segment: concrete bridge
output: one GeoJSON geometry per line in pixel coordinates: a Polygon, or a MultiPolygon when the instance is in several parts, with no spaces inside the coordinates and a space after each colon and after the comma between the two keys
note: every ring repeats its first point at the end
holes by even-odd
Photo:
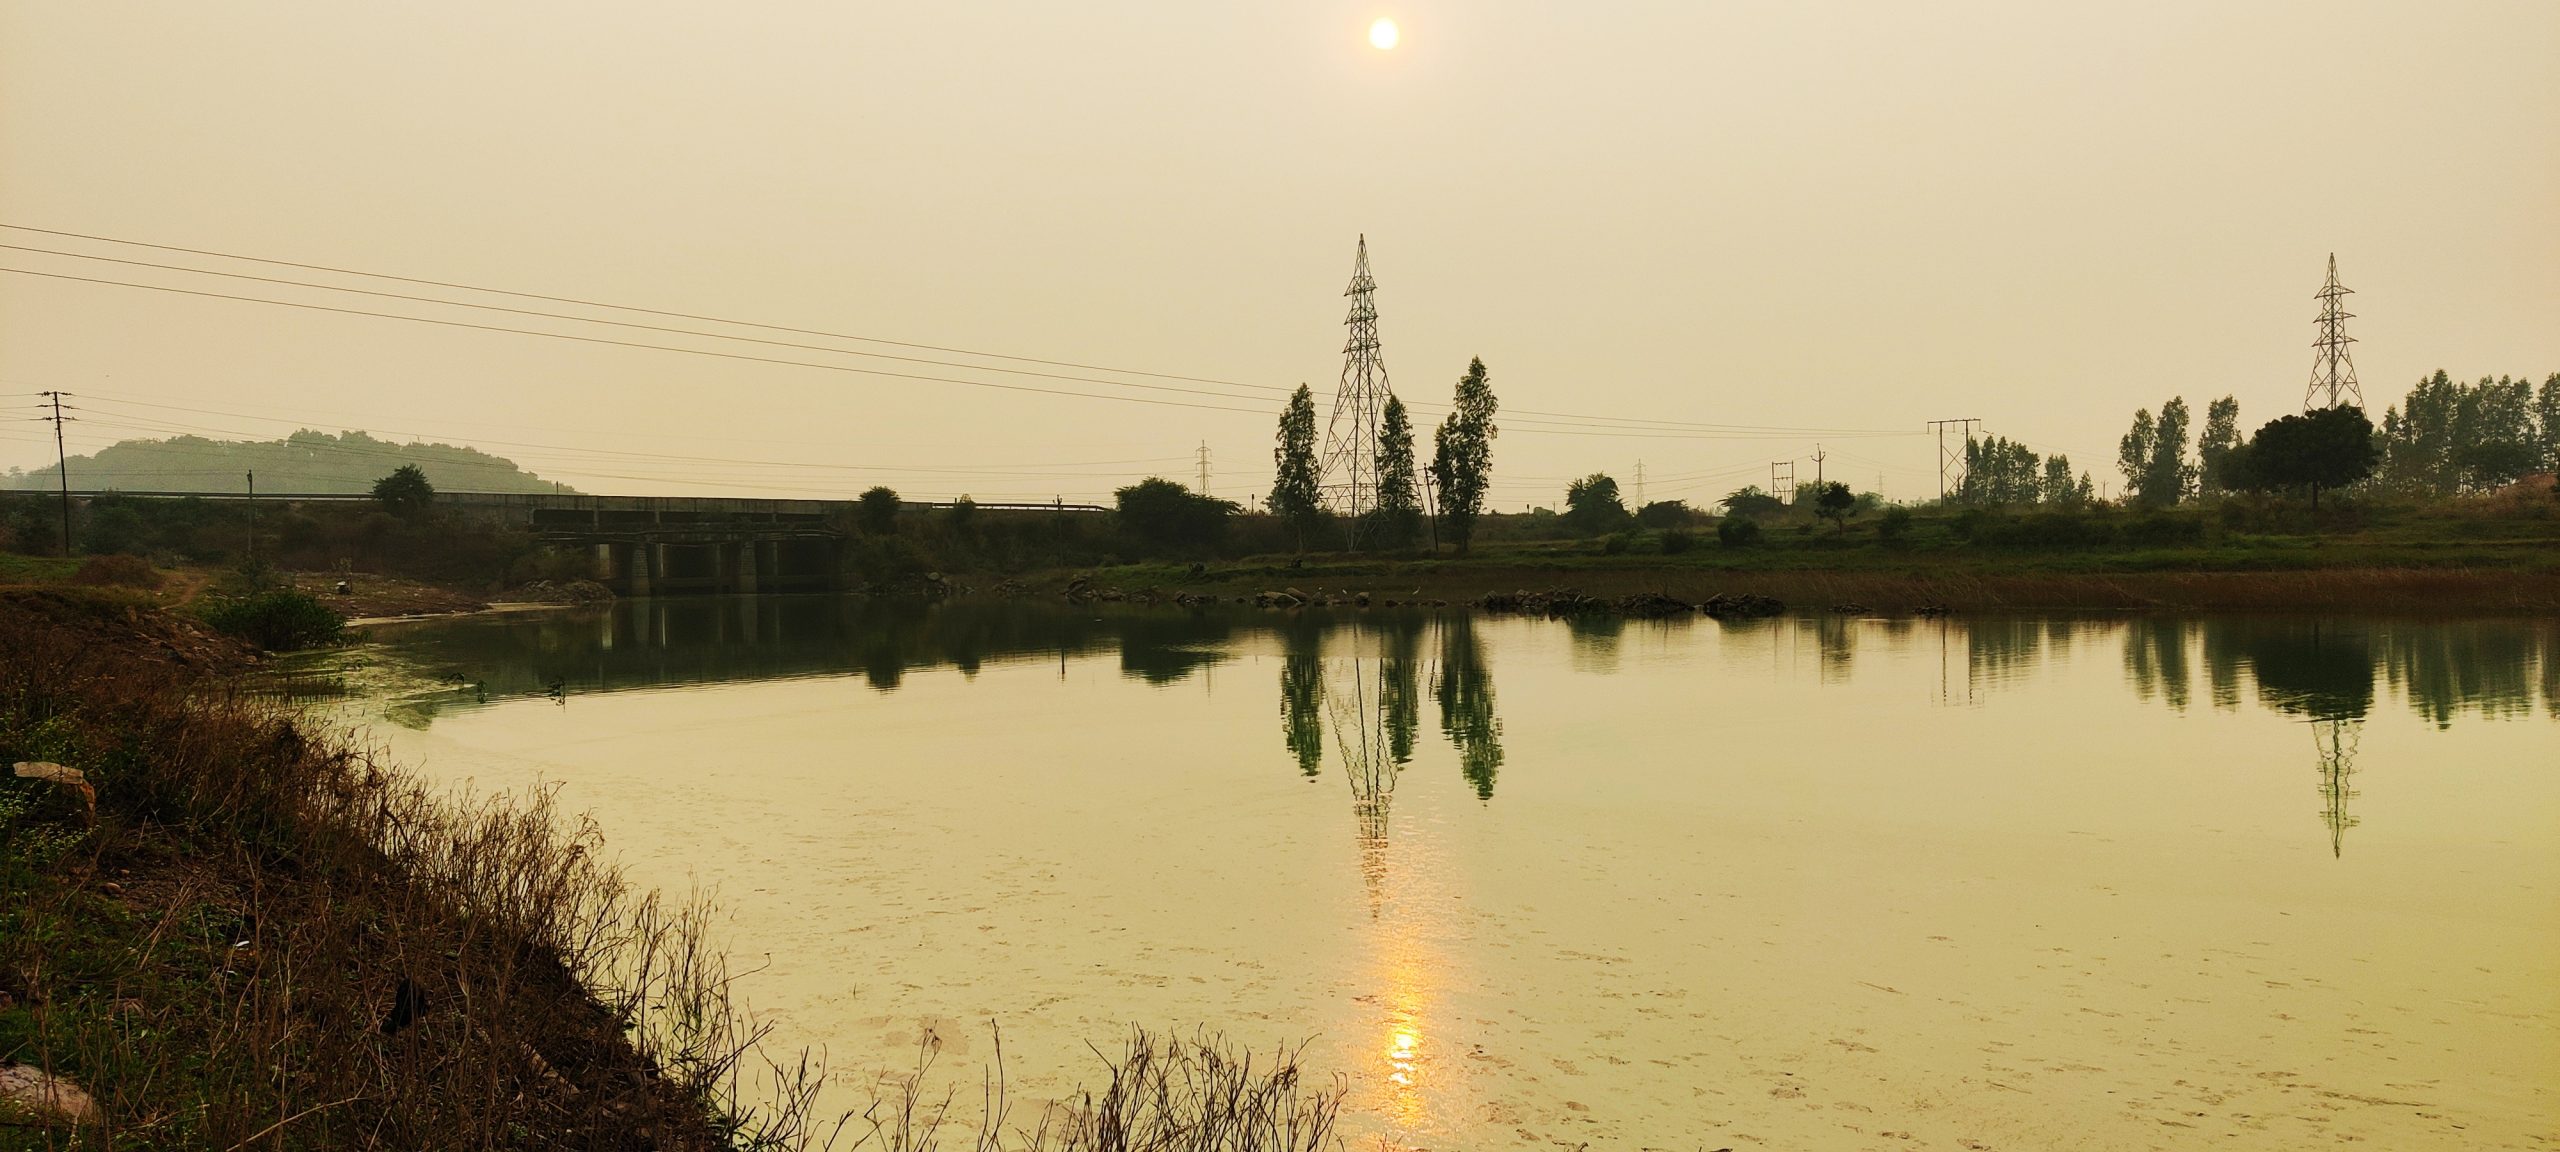
{"type": "MultiPolygon", "coordinates": [[[[433,506],[472,521],[525,531],[541,542],[559,548],[592,548],[595,559],[593,578],[627,597],[682,592],[759,592],[830,589],[842,585],[847,564],[844,544],[856,534],[860,505],[856,500],[622,496],[536,493],[438,492],[433,506]]],[[[979,512],[998,515],[1095,515],[1109,510],[1099,505],[1052,503],[975,503],[979,512]]],[[[246,501],[246,493],[154,492],[73,492],[74,498],[105,497],[246,501]]],[[[258,494],[257,503],[368,503],[370,494],[258,494]]],[[[951,503],[908,501],[900,505],[905,514],[950,509],[951,503]]]]}

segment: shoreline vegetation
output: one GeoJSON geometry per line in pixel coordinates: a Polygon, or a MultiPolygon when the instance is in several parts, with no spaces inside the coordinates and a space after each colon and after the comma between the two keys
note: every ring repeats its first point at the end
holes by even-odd
{"type": "MultiPolygon", "coordinates": [[[[451,796],[380,760],[355,734],[325,731],[242,681],[256,659],[248,646],[128,589],[0,589],[0,759],[16,769],[0,781],[0,1150],[99,1148],[798,1150],[847,1146],[913,1152],[970,1137],[951,1105],[962,1092],[932,1085],[933,1045],[860,1111],[822,1116],[823,1058],[767,1055],[768,1029],[734,1000],[733,974],[712,943],[713,905],[637,889],[621,876],[597,827],[558,810],[551,794],[451,796]]],[[[1343,1090],[1302,1075],[1290,1049],[1260,1059],[1213,1036],[1137,1033],[1102,1063],[1104,1087],[1018,1111],[995,1090],[972,1141],[985,1152],[1215,1146],[1249,1152],[1331,1149],[1343,1090]]]]}
{"type": "MultiPolygon", "coordinates": [[[[2543,474],[2493,492],[2429,501],[2332,494],[2316,512],[2302,499],[2241,494],[2167,509],[2102,505],[2040,510],[1954,506],[1834,510],[1767,503],[1748,512],[1657,514],[1597,530],[1545,510],[1483,516],[1468,555],[1414,545],[1340,551],[1341,524],[1323,524],[1299,551],[1286,524],[1268,514],[1236,514],[1216,533],[1175,517],[1170,528],[1143,515],[913,509],[839,527],[840,590],[889,596],[1064,595],[1081,581],[1086,594],[1144,602],[1269,601],[1416,601],[1489,608],[1569,592],[1607,605],[1645,595],[1702,604],[1715,596],[1772,598],[1794,611],[2183,613],[2560,615],[2560,490],[2543,474]]],[[[593,558],[425,509],[397,517],[362,504],[281,509],[270,517],[313,543],[275,557],[286,569],[240,570],[219,529],[237,509],[168,504],[141,509],[156,519],[105,534],[83,558],[0,552],[0,586],[88,584],[125,588],[192,611],[284,584],[309,592],[341,617],[371,621],[537,605],[593,604],[614,594],[590,579],[593,558]],[[332,553],[347,562],[323,569],[315,558],[332,553]]]]}

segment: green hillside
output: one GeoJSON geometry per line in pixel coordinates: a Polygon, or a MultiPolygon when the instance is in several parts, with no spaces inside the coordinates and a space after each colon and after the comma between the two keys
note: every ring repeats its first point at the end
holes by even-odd
{"type": "MultiPolygon", "coordinates": [[[[280,493],[362,493],[378,479],[404,464],[419,465],[439,491],[510,492],[552,492],[556,486],[506,459],[471,448],[437,443],[394,443],[356,431],[336,435],[307,429],[275,441],[222,441],[187,435],[166,440],[128,439],[88,455],[71,456],[67,464],[74,490],[242,492],[247,474],[254,471],[260,491],[280,493]]],[[[12,469],[0,477],[0,489],[52,489],[58,484],[55,468],[12,469]]]]}

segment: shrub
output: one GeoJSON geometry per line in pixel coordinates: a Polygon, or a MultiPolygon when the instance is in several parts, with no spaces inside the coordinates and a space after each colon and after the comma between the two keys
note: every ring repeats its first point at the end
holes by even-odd
{"type": "Polygon", "coordinates": [[[1720,544],[1727,547],[1745,547],[1757,544],[1762,536],[1760,525],[1755,521],[1737,516],[1728,516],[1717,525],[1717,537],[1720,544]]]}
{"type": "Polygon", "coordinates": [[[269,651],[290,651],[339,643],[344,637],[345,617],[311,594],[289,587],[213,602],[200,611],[203,617],[216,630],[245,639],[269,651]]]}
{"type": "Polygon", "coordinates": [[[83,562],[72,577],[73,583],[82,585],[156,589],[162,585],[162,575],[147,561],[132,555],[118,553],[93,556],[83,562]]]}
{"type": "Polygon", "coordinates": [[[1660,541],[1661,551],[1667,555],[1675,555],[1684,553],[1692,549],[1696,543],[1696,537],[1692,533],[1677,529],[1669,529],[1662,533],[1660,541]]]}
{"type": "Polygon", "coordinates": [[[1894,507],[1886,510],[1878,521],[1877,532],[1879,537],[1888,542],[1901,540],[1907,533],[1913,521],[1913,515],[1908,508],[1894,507]]]}
{"type": "Polygon", "coordinates": [[[1628,551],[1630,544],[1630,537],[1627,532],[1612,533],[1603,540],[1601,550],[1604,555],[1619,555],[1628,551]]]}
{"type": "Polygon", "coordinates": [[[2121,529],[2122,539],[2129,544],[2144,546],[2192,545],[2202,541],[2204,524],[2200,518],[2159,515],[2141,517],[2126,522],[2121,529]]]}

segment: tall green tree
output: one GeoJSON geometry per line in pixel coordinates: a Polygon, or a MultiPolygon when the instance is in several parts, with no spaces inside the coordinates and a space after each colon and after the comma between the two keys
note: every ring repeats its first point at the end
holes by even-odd
{"type": "Polygon", "coordinates": [[[1622,500],[1618,483],[1605,473],[1595,473],[1570,482],[1565,497],[1567,510],[1562,520],[1578,532],[1596,533],[1614,530],[1628,521],[1629,513],[1622,500]]]}
{"type": "Polygon", "coordinates": [[[413,518],[423,513],[432,502],[436,491],[421,467],[414,464],[404,464],[374,482],[372,496],[388,513],[405,518],[413,518]]]}
{"type": "Polygon", "coordinates": [[[1845,483],[1833,481],[1820,484],[1814,499],[1814,507],[1817,516],[1833,521],[1838,531],[1845,532],[1845,519],[1856,511],[1858,502],[1854,493],[1845,483]]]}
{"type": "Polygon", "coordinates": [[[2343,405],[2272,420],[2254,435],[2244,454],[2246,472],[2255,486],[2263,488],[2308,488],[2315,511],[2321,489],[2351,485],[2371,475],[2381,455],[2372,424],[2359,408],[2343,405]]]}
{"type": "Polygon", "coordinates": [[[2190,413],[2183,398],[2174,398],[2162,406],[2156,425],[2153,455],[2145,476],[2143,491],[2146,502],[2164,506],[2173,505],[2184,499],[2193,489],[2196,469],[2187,459],[2190,413]]]}
{"type": "Polygon", "coordinates": [[[1420,527],[1421,505],[1417,481],[1413,434],[1408,414],[1400,399],[1390,395],[1383,409],[1378,464],[1379,488],[1376,512],[1377,539],[1394,548],[1413,544],[1420,527]]]}
{"type": "Polygon", "coordinates": [[[2150,465],[2157,439],[2157,430],[2153,417],[2147,409],[2139,409],[2128,431],[2120,440],[2117,466],[2124,479],[2126,499],[2134,499],[2140,491],[2150,465]]]}
{"type": "Polygon", "coordinates": [[[2041,503],[2061,508],[2074,509],[2084,507],[2093,502],[2095,494],[2091,479],[2085,471],[2075,478],[2068,456],[2058,453],[2045,459],[2038,496],[2041,503]]]}
{"type": "Polygon", "coordinates": [[[1440,516],[1448,525],[1450,535],[1461,555],[1468,551],[1475,522],[1481,513],[1490,478],[1492,440],[1499,434],[1494,420],[1499,405],[1488,383],[1486,367],[1480,358],[1474,358],[1456,386],[1453,409],[1435,432],[1435,452],[1429,472],[1437,494],[1440,516]]]}
{"type": "Polygon", "coordinates": [[[2226,396],[2209,403],[2205,422],[2198,440],[2198,488],[2201,495],[2218,495],[2236,488],[2236,476],[2232,473],[2233,457],[2242,444],[2238,423],[2238,405],[2235,396],[2226,396]]]}
{"type": "Polygon", "coordinates": [[[2535,406],[2539,441],[2542,451],[2541,468],[2560,474],[2560,373],[2554,373],[2547,378],[2540,387],[2535,406]]]}
{"type": "Polygon", "coordinates": [[[2190,414],[2183,398],[2174,398],[2162,406],[2156,421],[2147,410],[2137,410],[2133,425],[2120,442],[2118,465],[2126,478],[2128,497],[2144,504],[2163,507],[2176,504],[2193,489],[2197,470],[2187,459],[2190,414]]]}
{"type": "Polygon", "coordinates": [[[2040,497],[2040,456],[2025,445],[1996,435],[1983,439],[1968,438],[1965,449],[1965,470],[1954,496],[1958,502],[1981,505],[2034,504],[2040,497]]]}
{"type": "Polygon", "coordinates": [[[1316,419],[1311,390],[1303,383],[1292,395],[1279,420],[1275,453],[1275,481],[1268,499],[1268,509],[1294,529],[1298,549],[1303,551],[1308,530],[1321,518],[1322,498],[1316,453],[1316,419]]]}

